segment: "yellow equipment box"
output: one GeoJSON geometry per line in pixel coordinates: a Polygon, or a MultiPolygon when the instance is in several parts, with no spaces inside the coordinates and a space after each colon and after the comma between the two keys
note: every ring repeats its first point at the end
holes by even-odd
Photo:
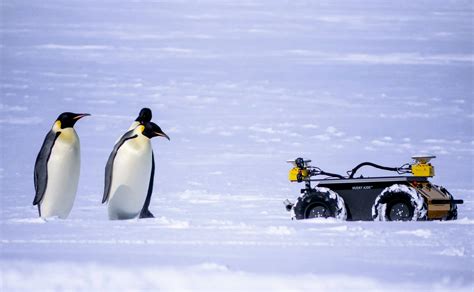
{"type": "Polygon", "coordinates": [[[414,176],[421,177],[432,177],[435,175],[434,171],[434,167],[430,164],[419,163],[411,165],[411,171],[414,176]]]}
{"type": "Polygon", "coordinates": [[[289,172],[289,180],[292,182],[297,182],[298,180],[298,175],[303,180],[309,177],[309,173],[307,169],[301,169],[297,167],[293,167],[289,172]]]}

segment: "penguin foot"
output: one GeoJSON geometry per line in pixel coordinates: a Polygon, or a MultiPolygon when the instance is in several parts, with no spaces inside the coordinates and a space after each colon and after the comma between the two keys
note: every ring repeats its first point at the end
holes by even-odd
{"type": "Polygon", "coordinates": [[[153,214],[147,209],[143,210],[142,210],[139,216],[140,219],[149,218],[155,218],[153,214]]]}

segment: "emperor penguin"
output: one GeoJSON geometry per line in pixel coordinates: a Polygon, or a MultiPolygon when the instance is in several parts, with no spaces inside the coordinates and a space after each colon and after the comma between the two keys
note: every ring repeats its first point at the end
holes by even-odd
{"type": "Polygon", "coordinates": [[[154,171],[153,152],[150,139],[157,136],[163,137],[169,140],[171,139],[163,132],[159,126],[152,122],[146,122],[125,133],[115,145],[108,159],[105,170],[105,181],[104,192],[102,203],[108,203],[108,216],[110,220],[119,220],[136,218],[142,211],[147,198],[152,192],[154,176],[154,171]]]}
{"type": "Polygon", "coordinates": [[[63,219],[67,218],[72,208],[75,198],[77,190],[80,171],[80,142],[77,134],[73,127],[78,120],[91,114],[81,113],[77,113],[65,112],[60,114],[45,138],[42,146],[37,156],[34,171],[34,183],[36,194],[32,205],[38,205],[38,210],[40,218],[57,217],[63,219]]]}
{"type": "MultiPolygon", "coordinates": [[[[128,130],[132,130],[136,128],[138,125],[142,124],[146,124],[146,123],[151,121],[152,117],[152,113],[151,109],[145,107],[140,110],[139,114],[128,130]]],[[[139,216],[139,218],[154,218],[154,216],[149,209],[149,205],[150,205],[153,187],[153,179],[150,179],[150,184],[148,190],[147,196],[144,204],[139,216]]],[[[152,168],[151,177],[154,177],[154,171],[155,167],[153,151],[152,153],[152,168]]]]}

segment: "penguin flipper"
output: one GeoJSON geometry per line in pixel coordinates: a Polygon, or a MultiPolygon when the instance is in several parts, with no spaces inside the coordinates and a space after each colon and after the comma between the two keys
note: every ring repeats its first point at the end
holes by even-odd
{"type": "Polygon", "coordinates": [[[112,151],[109,156],[105,169],[105,181],[104,192],[103,196],[102,203],[105,203],[108,199],[110,191],[112,180],[113,170],[113,166],[114,160],[119,149],[127,140],[135,138],[139,135],[133,134],[134,130],[130,130],[124,134],[114,146],[113,150],[112,151]]]}
{"type": "Polygon", "coordinates": [[[35,199],[34,197],[33,205],[36,205],[40,203],[43,197],[46,190],[48,178],[48,172],[47,165],[54,145],[56,140],[61,133],[62,132],[55,132],[51,129],[46,136],[43,143],[39,153],[38,153],[35,164],[34,173],[35,199]]]}
{"type": "Polygon", "coordinates": [[[149,207],[153,190],[154,176],[155,169],[154,154],[152,150],[152,165],[150,177],[148,190],[146,199],[144,203],[144,205],[140,213],[139,217],[140,219],[145,218],[154,218],[154,216],[149,209],[149,207]]]}

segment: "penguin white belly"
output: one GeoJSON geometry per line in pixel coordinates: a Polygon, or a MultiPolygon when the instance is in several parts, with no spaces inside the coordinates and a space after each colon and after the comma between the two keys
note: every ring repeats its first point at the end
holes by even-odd
{"type": "Polygon", "coordinates": [[[113,166],[112,179],[110,195],[108,202],[108,211],[109,219],[131,219],[138,216],[144,204],[147,194],[151,172],[152,162],[152,154],[151,145],[148,139],[137,138],[128,141],[121,146],[115,158],[113,166]]]}
{"type": "Polygon", "coordinates": [[[48,172],[48,177],[46,190],[42,200],[40,203],[41,217],[46,218],[56,216],[60,218],[67,218],[73,206],[76,195],[80,172],[80,145],[78,136],[74,130],[72,128],[63,130],[54,145],[49,159],[47,164],[48,172]]]}

